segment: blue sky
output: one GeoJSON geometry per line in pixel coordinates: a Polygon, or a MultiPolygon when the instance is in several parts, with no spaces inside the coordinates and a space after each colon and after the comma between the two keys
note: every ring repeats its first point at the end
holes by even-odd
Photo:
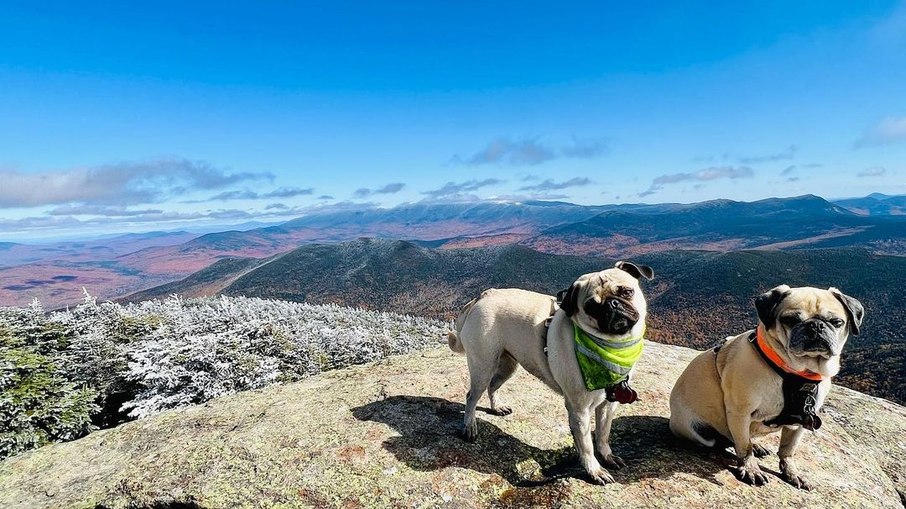
{"type": "Polygon", "coordinates": [[[2,2],[0,21],[0,240],[27,240],[62,234],[170,229],[190,225],[282,220],[323,208],[404,203],[440,199],[555,199],[587,204],[634,202],[690,202],[716,198],[747,200],[812,193],[831,198],[906,191],[906,3],[898,2],[609,3],[473,2],[157,2],[151,7],[131,4],[60,2],[2,2]]]}

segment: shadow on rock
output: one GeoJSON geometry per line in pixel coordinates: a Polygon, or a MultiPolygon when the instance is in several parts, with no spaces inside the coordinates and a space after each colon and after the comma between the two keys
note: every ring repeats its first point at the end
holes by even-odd
{"type": "MultiPolygon", "coordinates": [[[[513,485],[523,484],[528,477],[537,477],[538,466],[546,476],[549,470],[558,470],[576,463],[572,447],[555,450],[545,450],[529,445],[479,417],[477,421],[479,430],[478,439],[473,443],[466,442],[458,436],[462,421],[464,405],[439,398],[414,396],[393,396],[352,409],[353,415],[359,420],[381,422],[395,429],[401,435],[387,440],[382,445],[399,460],[416,470],[434,470],[450,466],[466,468],[484,473],[499,475],[513,485]],[[528,466],[520,469],[527,459],[537,463],[534,469],[528,466]]],[[[579,470],[575,469],[574,475],[582,475],[579,470]]]]}
{"type": "MultiPolygon", "coordinates": [[[[561,478],[572,477],[588,480],[579,463],[573,446],[552,450],[536,448],[507,433],[493,424],[478,417],[479,436],[476,442],[468,443],[458,437],[464,405],[439,398],[416,396],[394,396],[352,409],[358,420],[381,422],[395,429],[401,435],[387,440],[382,445],[398,459],[413,469],[425,471],[454,466],[500,476],[515,486],[526,487],[539,486],[561,478]]],[[[611,443],[615,451],[629,464],[626,468],[612,472],[618,482],[631,482],[651,477],[666,478],[677,472],[691,473],[716,483],[715,474],[727,468],[727,459],[715,453],[688,447],[671,435],[666,418],[651,416],[624,416],[614,420],[611,443]]]]}
{"type": "Polygon", "coordinates": [[[630,415],[616,418],[613,423],[611,438],[611,445],[617,455],[621,456],[627,464],[626,468],[612,472],[617,482],[631,482],[648,478],[668,478],[677,473],[688,473],[717,484],[722,484],[716,478],[716,474],[727,469],[734,456],[723,450],[702,448],[677,438],[670,432],[668,419],[660,416],[630,415]]]}
{"type": "MultiPolygon", "coordinates": [[[[199,505],[192,501],[187,502],[173,501],[157,501],[149,503],[139,503],[134,501],[127,505],[128,509],[204,509],[199,505]]],[[[94,507],[94,509],[109,509],[107,505],[99,504],[94,507]]]]}

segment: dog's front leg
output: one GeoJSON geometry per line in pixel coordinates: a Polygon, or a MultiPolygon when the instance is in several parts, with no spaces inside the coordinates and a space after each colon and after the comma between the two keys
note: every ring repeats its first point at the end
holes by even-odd
{"type": "Polygon", "coordinates": [[[625,466],[625,462],[618,456],[613,454],[609,443],[609,439],[612,422],[614,418],[618,407],[618,402],[605,401],[596,407],[595,412],[596,430],[595,435],[596,449],[603,459],[607,467],[619,469],[625,466]]]}
{"type": "Polygon", "coordinates": [[[752,421],[750,412],[736,410],[732,411],[727,411],[727,422],[733,441],[736,454],[739,462],[737,472],[741,481],[759,486],[766,484],[769,480],[761,470],[754,455],[754,448],[751,439],[751,431],[752,421]]]}
{"type": "Polygon", "coordinates": [[[785,481],[794,486],[801,489],[810,490],[811,488],[808,482],[800,475],[798,470],[793,461],[792,456],[796,449],[803,434],[803,429],[800,425],[794,428],[786,427],[782,428],[780,446],[778,452],[780,459],[780,464],[781,476],[785,481]]]}
{"type": "Polygon", "coordinates": [[[567,407],[570,428],[579,457],[580,463],[594,483],[604,484],[615,481],[612,475],[602,467],[595,457],[591,434],[590,417],[590,409],[588,405],[578,405],[567,402],[567,407]]]}

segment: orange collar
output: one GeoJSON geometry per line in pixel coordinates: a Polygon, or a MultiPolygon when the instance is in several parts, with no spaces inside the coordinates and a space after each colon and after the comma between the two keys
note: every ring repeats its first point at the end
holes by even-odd
{"type": "Polygon", "coordinates": [[[780,369],[787,373],[801,377],[813,381],[819,382],[823,380],[823,376],[810,370],[806,370],[798,371],[789,366],[767,342],[764,338],[762,327],[760,324],[756,329],[756,342],[757,348],[762,353],[764,358],[772,363],[775,367],[780,369]]]}

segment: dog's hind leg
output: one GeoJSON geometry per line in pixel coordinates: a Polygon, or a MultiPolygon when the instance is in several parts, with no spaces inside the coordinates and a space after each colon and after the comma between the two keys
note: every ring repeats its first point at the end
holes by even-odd
{"type": "Polygon", "coordinates": [[[494,364],[489,365],[471,356],[467,353],[467,362],[469,366],[470,378],[470,387],[466,397],[463,428],[461,434],[462,438],[469,442],[474,442],[477,438],[478,432],[475,417],[476,408],[481,395],[489,388],[494,371],[494,364]]]}
{"type": "Polygon", "coordinates": [[[502,403],[500,396],[497,393],[498,389],[513,375],[518,367],[518,363],[508,352],[503,352],[500,357],[496,372],[491,380],[488,390],[488,394],[490,402],[491,413],[502,416],[512,414],[512,408],[502,403]]]}

